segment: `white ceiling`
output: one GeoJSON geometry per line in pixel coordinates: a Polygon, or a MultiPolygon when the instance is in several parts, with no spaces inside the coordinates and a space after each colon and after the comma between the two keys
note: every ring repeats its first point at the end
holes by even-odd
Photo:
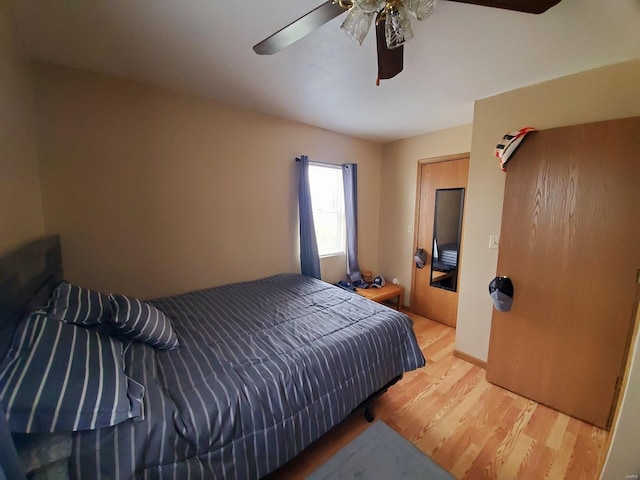
{"type": "Polygon", "coordinates": [[[640,0],[565,0],[542,15],[533,15],[440,0],[433,14],[423,22],[413,21],[414,38],[405,47],[405,71],[375,87],[377,73],[375,39],[372,31],[360,48],[339,29],[344,14],[283,51],[271,56],[257,56],[252,46],[323,2],[319,0],[275,1],[245,0],[13,0],[12,5],[17,34],[32,58],[142,81],[193,93],[231,104],[379,142],[395,140],[472,122],[474,100],[564,75],[640,57],[640,0]]]}

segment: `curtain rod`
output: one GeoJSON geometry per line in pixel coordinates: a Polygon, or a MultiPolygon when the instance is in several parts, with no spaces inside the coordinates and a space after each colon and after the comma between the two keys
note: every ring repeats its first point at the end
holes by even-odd
{"type": "MultiPolygon", "coordinates": [[[[324,162],[310,161],[309,160],[309,164],[312,165],[328,167],[335,168],[340,168],[343,166],[340,164],[336,164],[324,162]]],[[[300,157],[295,159],[296,163],[301,161],[300,157]]]]}

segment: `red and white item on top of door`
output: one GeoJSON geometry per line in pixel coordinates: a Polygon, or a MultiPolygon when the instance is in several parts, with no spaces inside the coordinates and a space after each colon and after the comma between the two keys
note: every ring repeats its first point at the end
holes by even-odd
{"type": "Polygon", "coordinates": [[[526,127],[516,131],[510,132],[504,135],[501,141],[495,148],[495,156],[499,159],[501,168],[503,172],[506,172],[506,164],[513,153],[519,145],[527,133],[537,130],[533,127],[526,127]]]}

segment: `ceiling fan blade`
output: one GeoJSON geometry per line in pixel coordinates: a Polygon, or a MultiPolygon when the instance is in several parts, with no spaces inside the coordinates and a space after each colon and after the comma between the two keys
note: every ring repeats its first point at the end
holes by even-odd
{"type": "Polygon", "coordinates": [[[318,28],[346,11],[340,5],[329,0],[308,13],[254,46],[253,49],[257,54],[264,55],[270,55],[275,53],[294,43],[318,28]]]}
{"type": "Polygon", "coordinates": [[[376,22],[376,38],[377,46],[378,68],[378,78],[375,85],[379,85],[379,80],[393,78],[403,70],[403,54],[404,46],[402,45],[396,48],[390,49],[387,48],[385,35],[385,21],[376,22]]]}
{"type": "Polygon", "coordinates": [[[449,0],[452,1],[473,4],[484,6],[493,7],[511,10],[528,13],[539,14],[544,12],[559,3],[562,0],[449,0]]]}

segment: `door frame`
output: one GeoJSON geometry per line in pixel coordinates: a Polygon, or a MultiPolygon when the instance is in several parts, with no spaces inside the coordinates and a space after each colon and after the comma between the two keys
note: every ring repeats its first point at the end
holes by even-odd
{"type": "MultiPolygon", "coordinates": [[[[416,187],[414,217],[414,229],[413,248],[412,253],[416,251],[419,241],[418,236],[420,232],[419,226],[420,216],[420,203],[422,191],[421,172],[423,166],[425,165],[470,159],[470,152],[459,153],[423,159],[418,160],[416,170],[416,187]]],[[[416,281],[416,268],[412,256],[411,267],[411,294],[410,299],[411,311],[415,313],[414,309],[416,304],[417,291],[415,287],[416,281]]],[[[465,190],[465,207],[463,213],[461,236],[459,259],[461,259],[463,250],[464,230],[465,223],[468,192],[465,190]]],[[[461,270],[458,273],[458,289],[460,284],[460,278],[461,270]]]]}

